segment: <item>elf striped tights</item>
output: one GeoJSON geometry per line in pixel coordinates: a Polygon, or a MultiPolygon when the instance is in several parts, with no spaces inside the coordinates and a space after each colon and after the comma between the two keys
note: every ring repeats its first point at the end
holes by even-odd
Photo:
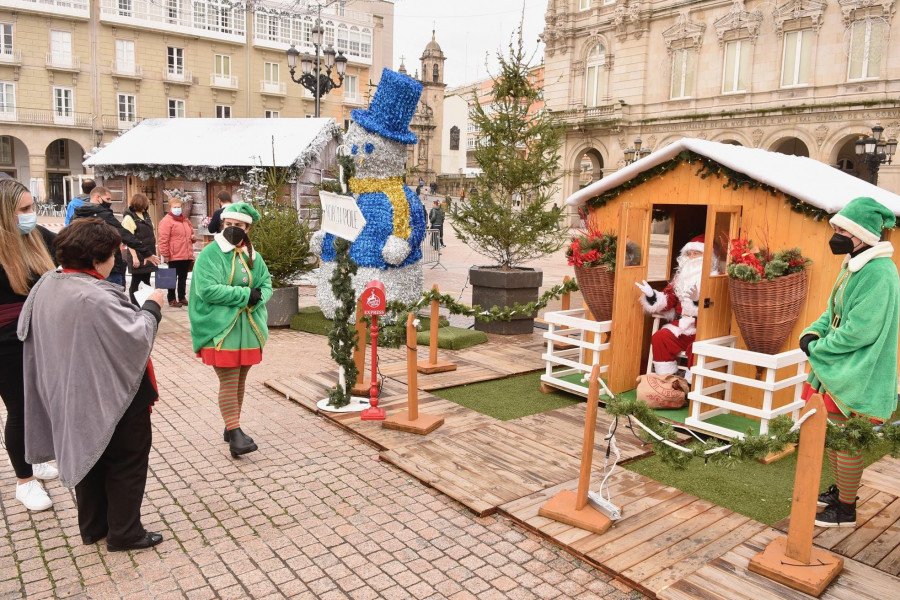
{"type": "Polygon", "coordinates": [[[219,408],[226,427],[229,431],[240,427],[240,416],[244,396],[246,377],[251,366],[229,367],[221,367],[215,366],[214,369],[220,382],[218,397],[219,408]]]}
{"type": "MultiPolygon", "coordinates": [[[[863,461],[862,452],[854,447],[849,452],[839,452],[829,449],[825,451],[836,480],[840,502],[847,504],[853,504],[856,500],[863,471],[863,461]]],[[[843,423],[847,421],[846,417],[841,414],[828,413],[828,418],[836,423],[843,423]]]]}

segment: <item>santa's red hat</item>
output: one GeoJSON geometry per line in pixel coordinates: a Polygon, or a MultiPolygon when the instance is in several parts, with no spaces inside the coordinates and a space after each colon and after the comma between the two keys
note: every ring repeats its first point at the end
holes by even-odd
{"type": "Polygon", "coordinates": [[[703,253],[705,246],[705,236],[702,234],[695,237],[682,248],[680,253],[683,257],[689,251],[697,251],[703,253]]]}

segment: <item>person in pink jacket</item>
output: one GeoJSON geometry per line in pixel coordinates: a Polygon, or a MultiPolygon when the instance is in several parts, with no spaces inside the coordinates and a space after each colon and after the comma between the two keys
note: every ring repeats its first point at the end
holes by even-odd
{"type": "Polygon", "coordinates": [[[191,222],[183,213],[183,204],[181,200],[174,197],[169,197],[169,211],[159,223],[158,245],[160,254],[169,266],[176,269],[177,291],[176,301],[176,289],[168,289],[168,302],[171,307],[178,307],[188,305],[186,290],[186,279],[194,258],[193,244],[196,240],[191,222]]]}

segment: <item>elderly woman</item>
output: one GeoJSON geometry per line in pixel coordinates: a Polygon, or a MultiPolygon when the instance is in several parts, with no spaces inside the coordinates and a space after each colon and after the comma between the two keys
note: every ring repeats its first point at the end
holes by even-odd
{"type": "Polygon", "coordinates": [[[159,224],[159,238],[158,243],[160,255],[169,266],[176,269],[177,295],[176,300],[176,289],[170,289],[167,294],[169,306],[176,307],[184,306],[188,304],[186,289],[187,274],[194,259],[193,245],[196,239],[191,221],[183,213],[183,202],[180,198],[169,197],[169,211],[161,220],[159,224]]]}
{"type": "Polygon", "coordinates": [[[253,249],[248,232],[261,215],[247,203],[235,203],[225,207],[221,215],[223,230],[214,236],[214,242],[206,246],[197,258],[190,294],[189,312],[193,349],[205,364],[213,366],[220,382],[218,403],[225,424],[224,441],[229,442],[231,455],[235,458],[258,449],[256,443],[240,429],[240,417],[247,374],[251,366],[262,361],[262,349],[268,337],[266,303],[273,294],[270,275],[265,262],[253,249]]]}
{"type": "Polygon", "coordinates": [[[146,482],[151,441],[150,406],[158,398],[149,357],[161,315],[162,290],[154,291],[139,310],[121,287],[106,281],[122,241],[116,229],[97,218],[75,220],[56,237],[55,253],[63,271],[45,273],[31,289],[18,324],[18,338],[24,342],[25,430],[26,458],[31,464],[57,458],[60,480],[66,487],[75,488],[80,533],[84,544],[93,544],[105,537],[110,552],[153,547],[162,541],[162,535],[145,531],[139,514],[146,482]]]}

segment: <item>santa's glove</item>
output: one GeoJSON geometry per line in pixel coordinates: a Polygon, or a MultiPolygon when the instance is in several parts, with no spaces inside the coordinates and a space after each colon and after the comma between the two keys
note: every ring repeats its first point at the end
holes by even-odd
{"type": "Polygon", "coordinates": [[[250,294],[247,305],[251,307],[256,305],[260,301],[261,297],[261,293],[262,293],[260,288],[252,288],[250,294]]]}
{"type": "Polygon", "coordinates": [[[635,282],[635,284],[639,289],[646,297],[651,303],[654,300],[656,293],[646,280],[644,280],[640,283],[635,282]]]}
{"type": "Polygon", "coordinates": [[[818,336],[812,333],[801,336],[799,343],[800,349],[808,356],[810,356],[809,345],[814,340],[818,339],[818,336]]]}

